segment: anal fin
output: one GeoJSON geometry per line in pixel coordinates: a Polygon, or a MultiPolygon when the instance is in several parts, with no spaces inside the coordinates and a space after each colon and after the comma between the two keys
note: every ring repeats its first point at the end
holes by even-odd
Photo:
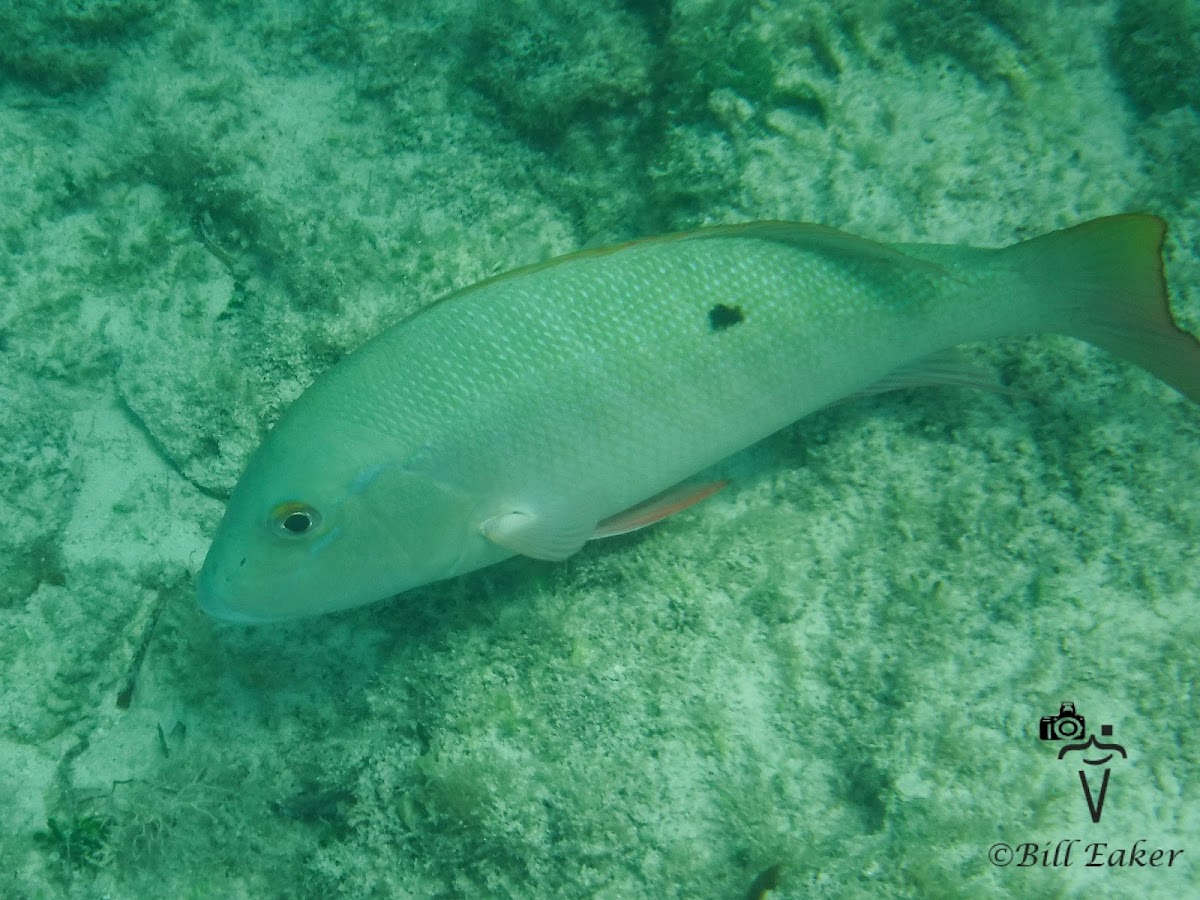
{"type": "Polygon", "coordinates": [[[893,371],[879,380],[845,398],[850,399],[910,388],[933,386],[946,386],[975,388],[1010,394],[1016,393],[997,381],[989,371],[978,366],[955,351],[950,350],[927,357],[893,371]]]}

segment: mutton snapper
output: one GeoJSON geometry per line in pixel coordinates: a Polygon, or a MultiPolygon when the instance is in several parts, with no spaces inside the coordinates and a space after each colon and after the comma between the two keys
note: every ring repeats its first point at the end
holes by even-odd
{"type": "Polygon", "coordinates": [[[712,228],[570,255],[484,281],[441,300],[374,338],[323,375],[288,409],[255,452],[231,496],[199,577],[199,604],[215,617],[244,623],[288,619],[358,606],[520,554],[546,561],[567,558],[591,538],[617,534],[653,522],[711,493],[718,485],[672,486],[815,410],[853,394],[939,379],[937,354],[965,341],[1043,331],[1069,334],[1124,356],[1200,403],[1200,342],[1177,327],[1168,308],[1161,256],[1166,223],[1153,216],[1123,215],[1094,221],[1001,249],[878,243],[816,225],[767,222],[712,228]]]}

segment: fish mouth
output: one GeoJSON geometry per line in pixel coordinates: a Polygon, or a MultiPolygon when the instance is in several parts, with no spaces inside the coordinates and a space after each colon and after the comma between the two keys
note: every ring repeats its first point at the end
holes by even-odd
{"type": "Polygon", "coordinates": [[[198,578],[197,589],[197,601],[200,608],[207,614],[220,621],[239,624],[258,624],[272,621],[271,618],[253,614],[237,608],[230,603],[227,595],[221,588],[215,566],[210,555],[205,561],[198,578]]]}
{"type": "Polygon", "coordinates": [[[210,557],[205,562],[198,577],[196,594],[197,602],[201,610],[210,616],[222,622],[241,625],[273,624],[308,617],[303,614],[296,614],[248,610],[236,602],[237,592],[229,590],[229,584],[217,573],[218,566],[213,564],[210,557]]]}
{"type": "Polygon", "coordinates": [[[199,605],[203,611],[219,621],[236,624],[264,624],[275,620],[267,617],[258,616],[228,607],[217,598],[201,594],[199,605]]]}

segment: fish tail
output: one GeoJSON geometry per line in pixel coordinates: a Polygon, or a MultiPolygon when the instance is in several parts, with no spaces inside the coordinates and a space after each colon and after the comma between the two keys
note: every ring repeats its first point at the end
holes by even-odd
{"type": "Polygon", "coordinates": [[[1042,311],[1052,317],[1047,327],[1099,346],[1144,368],[1196,403],[1200,403],[1200,341],[1176,325],[1169,308],[1162,256],[1166,222],[1155,215],[1129,214],[1102,218],[1016,244],[1006,250],[1025,277],[1032,277],[1049,308],[1042,311]]]}

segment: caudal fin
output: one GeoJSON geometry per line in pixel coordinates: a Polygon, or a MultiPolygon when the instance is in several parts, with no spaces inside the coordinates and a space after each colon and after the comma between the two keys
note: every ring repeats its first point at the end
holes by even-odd
{"type": "Polygon", "coordinates": [[[1153,215],[1128,214],[1102,218],[1023,242],[1006,250],[1023,272],[1038,282],[1044,298],[1053,307],[1051,328],[1092,343],[1141,366],[1195,402],[1200,403],[1200,341],[1177,326],[1169,309],[1162,259],[1166,222],[1153,215]]]}

